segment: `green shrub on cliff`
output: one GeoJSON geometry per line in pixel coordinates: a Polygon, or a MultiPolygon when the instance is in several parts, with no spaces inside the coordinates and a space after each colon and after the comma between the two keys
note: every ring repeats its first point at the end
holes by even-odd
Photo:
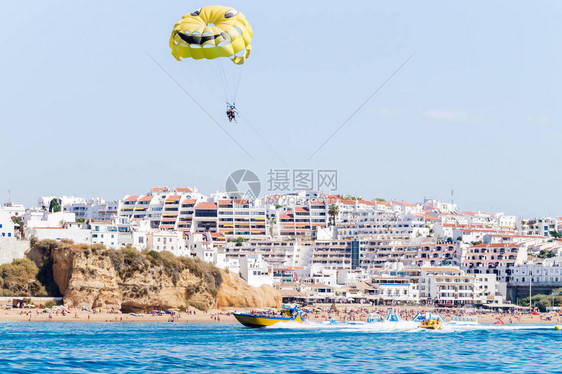
{"type": "Polygon", "coordinates": [[[46,296],[47,294],[44,286],[36,279],[39,269],[31,259],[23,258],[25,259],[17,259],[9,264],[0,265],[0,294],[3,296],[46,296]]]}
{"type": "MultiPolygon", "coordinates": [[[[539,308],[540,312],[545,312],[547,307],[554,306],[562,306],[562,288],[561,288],[550,291],[552,292],[548,294],[536,294],[532,296],[533,307],[539,308]]],[[[529,298],[519,299],[519,303],[523,306],[529,306],[529,298]]]]}
{"type": "MultiPolygon", "coordinates": [[[[104,251],[102,255],[109,257],[113,266],[123,281],[134,276],[138,272],[148,271],[151,268],[160,268],[155,272],[162,276],[165,274],[170,277],[175,285],[179,279],[180,273],[186,270],[202,280],[202,285],[197,291],[206,291],[215,297],[222,282],[220,270],[213,265],[196,258],[177,257],[168,251],[164,251],[160,252],[152,250],[147,250],[140,252],[129,246],[119,250],[109,249],[104,251]]],[[[188,295],[195,293],[187,290],[188,295]]]]}
{"type": "Polygon", "coordinates": [[[109,249],[101,254],[109,257],[113,266],[119,275],[120,278],[124,280],[133,276],[135,272],[139,272],[148,269],[152,262],[146,256],[140,255],[142,254],[130,245],[119,250],[109,249]]]}

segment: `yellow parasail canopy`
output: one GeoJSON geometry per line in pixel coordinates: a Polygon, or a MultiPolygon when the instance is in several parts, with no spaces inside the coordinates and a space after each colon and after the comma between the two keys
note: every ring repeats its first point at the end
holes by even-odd
{"type": "Polygon", "coordinates": [[[229,58],[236,64],[241,65],[250,56],[252,31],[250,24],[242,13],[230,7],[222,6],[206,6],[184,16],[174,27],[169,42],[172,54],[178,61],[182,58],[205,59],[213,59],[221,57],[229,58]]]}

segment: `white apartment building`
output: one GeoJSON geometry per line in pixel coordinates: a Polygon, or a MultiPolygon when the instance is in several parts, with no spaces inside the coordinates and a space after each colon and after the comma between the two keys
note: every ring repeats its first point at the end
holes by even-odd
{"type": "Polygon", "coordinates": [[[444,242],[442,243],[427,243],[419,245],[418,250],[417,248],[418,253],[415,258],[415,262],[413,264],[420,267],[425,265],[436,266],[460,266],[461,250],[458,244],[444,242]]]}
{"type": "Polygon", "coordinates": [[[499,282],[508,282],[512,279],[514,267],[523,264],[527,258],[527,248],[521,244],[511,244],[507,243],[489,244],[484,243],[482,244],[474,245],[462,251],[461,265],[462,269],[471,274],[495,274],[499,282]]]}
{"type": "Polygon", "coordinates": [[[226,254],[222,250],[219,254],[219,247],[226,245],[226,239],[221,233],[186,233],[186,243],[187,249],[191,256],[196,257],[206,262],[212,263],[222,268],[228,267],[232,271],[239,273],[239,262],[237,258],[236,261],[227,261],[226,254]]]}
{"type": "Polygon", "coordinates": [[[496,276],[495,274],[474,274],[476,279],[475,288],[475,302],[483,304],[496,303],[502,303],[502,297],[498,295],[498,286],[496,276]]]}
{"type": "Polygon", "coordinates": [[[431,211],[439,213],[457,213],[458,209],[456,204],[452,203],[447,203],[441,202],[437,200],[431,199],[424,199],[423,208],[424,210],[431,211]]]}
{"type": "Polygon", "coordinates": [[[76,221],[74,213],[63,212],[49,213],[45,211],[41,210],[28,210],[23,217],[23,220],[27,229],[31,228],[40,227],[63,227],[67,223],[75,223],[76,221]]]}
{"type": "Polygon", "coordinates": [[[25,209],[24,205],[12,203],[11,202],[9,203],[5,203],[2,207],[1,205],[0,210],[2,210],[6,212],[11,216],[9,217],[22,217],[25,213],[25,209]]]}
{"type": "Polygon", "coordinates": [[[40,210],[48,211],[52,200],[56,199],[58,203],[61,208],[61,211],[65,211],[65,207],[75,204],[86,204],[86,199],[82,197],[68,196],[43,196],[38,199],[38,206],[40,210]]]}
{"type": "Polygon", "coordinates": [[[530,281],[534,284],[540,283],[547,284],[562,284],[562,257],[553,257],[555,258],[546,259],[539,263],[534,263],[530,262],[516,266],[513,270],[513,276],[511,282],[516,283],[521,283],[526,284],[530,281]]]}
{"type": "Polygon", "coordinates": [[[457,225],[449,224],[444,224],[440,222],[435,224],[432,227],[434,231],[433,237],[437,240],[445,240],[448,238],[455,239],[454,236],[454,231],[457,227],[457,225]]]}
{"type": "Polygon", "coordinates": [[[513,230],[505,230],[493,229],[488,226],[484,226],[480,225],[479,227],[474,226],[466,227],[457,227],[453,229],[453,239],[456,240],[461,241],[465,243],[482,242],[485,240],[486,235],[492,234],[509,235],[514,235],[516,232],[513,230]]]}
{"type": "Polygon", "coordinates": [[[273,279],[273,272],[270,266],[266,262],[262,260],[261,255],[247,255],[240,258],[240,275],[250,286],[257,287],[264,285],[268,285],[272,286],[274,284],[273,279]]]}
{"type": "Polygon", "coordinates": [[[273,267],[278,268],[298,266],[308,266],[312,261],[312,252],[313,242],[309,241],[283,240],[253,240],[244,242],[231,242],[223,246],[227,259],[235,259],[254,254],[259,254],[263,260],[273,267]]]}
{"type": "Polygon", "coordinates": [[[314,284],[323,285],[331,287],[338,287],[338,275],[339,269],[334,269],[328,268],[321,266],[314,265],[310,267],[310,275],[304,279],[310,280],[314,284]]]}
{"type": "Polygon", "coordinates": [[[331,269],[353,269],[352,262],[352,255],[351,240],[346,240],[324,241],[317,240],[314,244],[312,252],[311,265],[318,268],[331,269]]]}
{"type": "Polygon", "coordinates": [[[489,233],[484,235],[483,241],[484,243],[497,244],[501,243],[506,244],[512,244],[523,243],[530,246],[534,245],[538,245],[546,242],[551,239],[547,237],[539,236],[531,236],[516,234],[511,233],[513,232],[508,232],[503,234],[497,233],[489,233]]]}
{"type": "Polygon", "coordinates": [[[459,213],[466,218],[468,225],[480,225],[484,226],[488,225],[493,226],[491,225],[496,225],[496,219],[492,215],[482,212],[478,212],[467,211],[459,213]]]}
{"type": "Polygon", "coordinates": [[[496,221],[496,226],[501,229],[515,230],[517,227],[517,222],[518,220],[516,216],[512,215],[506,215],[503,212],[494,214],[496,221]]]}
{"type": "Polygon", "coordinates": [[[399,217],[393,230],[393,235],[407,239],[413,239],[421,237],[429,237],[430,229],[426,223],[426,220],[421,216],[414,214],[407,214],[399,217]]]}
{"type": "Polygon", "coordinates": [[[421,214],[400,214],[395,212],[379,211],[371,211],[357,218],[349,218],[341,222],[337,227],[338,239],[350,239],[355,238],[362,239],[379,237],[383,235],[389,238],[398,239],[414,239],[422,237],[428,237],[430,234],[430,226],[427,222],[425,215],[421,214]]]}
{"type": "Polygon", "coordinates": [[[546,217],[539,218],[535,218],[526,220],[520,220],[517,227],[522,235],[543,236],[551,236],[551,232],[557,229],[558,226],[558,222],[556,218],[546,217]]]}
{"type": "Polygon", "coordinates": [[[451,267],[446,266],[442,267],[422,267],[420,278],[420,298],[434,301],[438,303],[449,305],[470,304],[474,303],[476,294],[475,296],[476,279],[474,275],[465,273],[457,267],[451,267]]]}
{"type": "Polygon", "coordinates": [[[139,250],[145,249],[147,245],[147,233],[145,232],[133,231],[127,221],[122,223],[117,220],[109,221],[101,221],[91,220],[89,227],[91,231],[92,244],[101,244],[108,248],[118,249],[125,246],[130,245],[139,250]]]}
{"type": "Polygon", "coordinates": [[[150,221],[152,229],[189,232],[194,233],[211,232],[220,233],[228,237],[259,238],[266,238],[268,234],[266,215],[266,209],[253,207],[247,200],[231,200],[219,199],[223,195],[214,194],[215,201],[211,201],[206,197],[187,188],[174,188],[170,189],[166,188],[153,188],[151,194],[140,196],[126,196],[119,207],[119,216],[128,217],[134,219],[144,219],[150,221]]]}
{"type": "Polygon", "coordinates": [[[423,205],[421,204],[412,204],[407,202],[396,200],[392,200],[391,204],[396,207],[397,207],[399,212],[403,214],[411,214],[422,213],[423,211],[423,205]]]}
{"type": "Polygon", "coordinates": [[[150,232],[146,234],[146,239],[147,243],[146,250],[154,250],[159,252],[164,251],[168,251],[172,253],[176,256],[190,256],[190,252],[187,247],[185,239],[182,232],[176,231],[171,231],[161,230],[163,231],[150,232]]]}
{"type": "Polygon", "coordinates": [[[461,214],[451,213],[444,213],[428,212],[427,214],[434,217],[439,219],[441,224],[444,225],[463,226],[467,226],[469,222],[466,216],[461,214]]]}
{"type": "Polygon", "coordinates": [[[1,209],[0,210],[0,237],[15,237],[15,226],[12,220],[12,216],[8,211],[1,209]]]}
{"type": "Polygon", "coordinates": [[[90,219],[102,221],[108,220],[108,221],[112,220],[117,216],[119,204],[118,202],[107,202],[99,197],[78,202],[68,203],[62,207],[62,211],[76,214],[75,215],[77,221],[92,220],[90,219]]]}
{"type": "Polygon", "coordinates": [[[344,285],[351,286],[359,282],[369,281],[369,274],[363,269],[357,269],[353,270],[347,269],[341,269],[343,270],[338,270],[337,275],[337,285],[344,285]]]}
{"type": "Polygon", "coordinates": [[[418,302],[420,298],[418,286],[417,284],[411,282],[411,280],[405,277],[384,275],[379,275],[377,276],[373,276],[370,281],[370,285],[374,287],[377,298],[379,302],[397,301],[402,302],[418,302]]]}
{"type": "Polygon", "coordinates": [[[60,241],[64,239],[72,241],[77,244],[92,244],[91,237],[91,231],[85,228],[73,226],[75,227],[39,227],[29,228],[27,231],[26,237],[30,238],[34,237],[38,240],[51,240],[60,241]]]}

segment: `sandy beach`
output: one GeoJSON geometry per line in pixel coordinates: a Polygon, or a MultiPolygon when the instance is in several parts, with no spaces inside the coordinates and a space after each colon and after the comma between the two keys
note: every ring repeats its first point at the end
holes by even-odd
{"type": "MultiPolygon", "coordinates": [[[[28,321],[43,322],[166,322],[189,323],[236,323],[236,319],[231,315],[231,311],[248,311],[243,309],[201,311],[193,309],[161,315],[146,313],[141,313],[133,315],[110,311],[92,312],[71,308],[67,314],[60,311],[52,311],[46,312],[40,309],[0,309],[0,321],[17,321],[24,322],[28,321]]],[[[562,323],[562,316],[558,315],[518,313],[517,314],[482,311],[438,310],[426,307],[407,307],[397,309],[404,320],[410,320],[419,312],[431,311],[440,313],[447,322],[452,315],[477,316],[479,323],[495,323],[500,319],[507,324],[514,323],[535,324],[539,323],[556,324],[562,323]]],[[[351,307],[343,307],[338,311],[330,312],[325,308],[318,308],[308,314],[309,321],[318,322],[332,319],[354,321],[365,321],[369,313],[376,312],[384,316],[387,309],[382,307],[372,308],[365,308],[360,311],[351,307]]]]}

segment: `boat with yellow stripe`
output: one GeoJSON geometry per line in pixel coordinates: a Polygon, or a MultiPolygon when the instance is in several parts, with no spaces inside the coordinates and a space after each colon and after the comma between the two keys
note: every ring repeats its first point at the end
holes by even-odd
{"type": "Polygon", "coordinates": [[[236,313],[238,312],[233,313],[234,317],[242,324],[247,327],[257,328],[275,325],[278,323],[293,322],[302,323],[306,321],[306,316],[303,311],[297,308],[283,307],[280,313],[264,312],[236,313]]]}
{"type": "Polygon", "coordinates": [[[436,319],[432,319],[430,320],[424,320],[420,323],[419,327],[421,328],[434,330],[438,330],[442,328],[442,323],[440,320],[436,319]]]}

